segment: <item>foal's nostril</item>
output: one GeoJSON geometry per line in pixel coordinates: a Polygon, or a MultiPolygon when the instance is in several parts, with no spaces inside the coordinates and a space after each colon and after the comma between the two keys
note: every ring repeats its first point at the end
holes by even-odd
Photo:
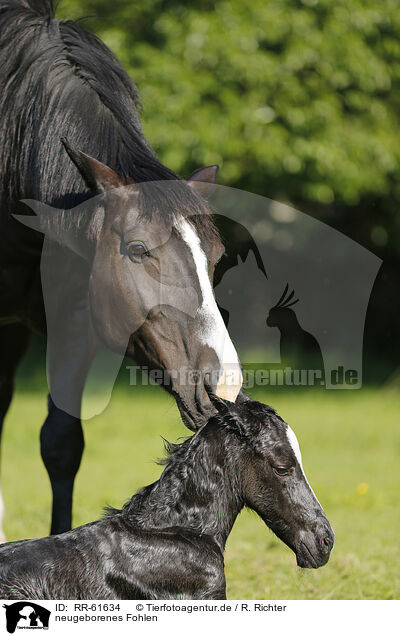
{"type": "Polygon", "coordinates": [[[328,535],[327,535],[321,539],[321,543],[323,548],[326,550],[330,550],[332,547],[333,546],[333,542],[332,538],[328,535]]]}

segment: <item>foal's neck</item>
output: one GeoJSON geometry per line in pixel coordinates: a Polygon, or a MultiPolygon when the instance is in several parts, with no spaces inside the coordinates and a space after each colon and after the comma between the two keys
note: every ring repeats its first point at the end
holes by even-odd
{"type": "Polygon", "coordinates": [[[166,468],[157,482],[145,488],[132,498],[127,507],[128,512],[144,528],[163,528],[178,527],[201,534],[213,536],[223,551],[228,536],[243,505],[237,480],[237,467],[231,454],[226,450],[230,440],[221,431],[213,431],[211,435],[204,435],[202,431],[173,451],[166,468]]]}

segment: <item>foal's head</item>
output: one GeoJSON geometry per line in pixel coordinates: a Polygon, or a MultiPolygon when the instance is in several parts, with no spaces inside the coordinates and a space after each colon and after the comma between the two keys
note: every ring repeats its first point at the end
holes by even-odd
{"type": "Polygon", "coordinates": [[[334,533],[324,512],[304,474],[298,441],[293,431],[275,412],[272,408],[240,394],[237,405],[211,395],[213,403],[230,435],[230,452],[240,494],[245,505],[257,512],[271,530],[295,552],[298,566],[305,568],[317,568],[326,564],[334,543],[334,533]]]}

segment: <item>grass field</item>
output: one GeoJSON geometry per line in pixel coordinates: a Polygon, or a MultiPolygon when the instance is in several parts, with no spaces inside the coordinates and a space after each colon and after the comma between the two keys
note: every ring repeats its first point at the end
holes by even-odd
{"type": "MultiPolygon", "coordinates": [[[[336,544],[328,566],[316,571],[302,571],[296,567],[294,554],[272,534],[255,514],[245,511],[241,514],[228,541],[226,552],[226,567],[228,599],[384,599],[399,598],[400,538],[399,483],[400,429],[399,424],[400,396],[394,393],[365,389],[360,391],[282,392],[259,392],[253,396],[272,404],[293,427],[300,441],[305,471],[335,530],[336,544]]],[[[76,484],[74,515],[74,526],[99,518],[105,505],[119,506],[140,487],[157,478],[161,469],[152,460],[163,455],[162,435],[172,441],[186,433],[171,399],[160,390],[154,388],[138,389],[132,386],[130,390],[117,389],[109,406],[103,414],[85,424],[86,450],[76,484]]],[[[39,430],[45,416],[45,396],[39,392],[25,392],[19,387],[6,421],[2,454],[3,491],[7,510],[5,528],[9,539],[44,536],[49,528],[50,489],[39,451],[39,430]]]]}

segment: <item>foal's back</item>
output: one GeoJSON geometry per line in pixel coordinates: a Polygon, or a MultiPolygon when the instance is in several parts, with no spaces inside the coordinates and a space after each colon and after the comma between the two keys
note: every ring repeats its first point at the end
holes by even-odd
{"type": "Polygon", "coordinates": [[[182,528],[170,528],[162,530],[146,530],[126,522],[122,515],[117,513],[108,518],[91,523],[60,535],[5,544],[0,547],[0,598],[17,600],[24,599],[148,599],[184,599],[225,598],[225,582],[222,553],[214,541],[208,536],[201,537],[182,528]]]}

